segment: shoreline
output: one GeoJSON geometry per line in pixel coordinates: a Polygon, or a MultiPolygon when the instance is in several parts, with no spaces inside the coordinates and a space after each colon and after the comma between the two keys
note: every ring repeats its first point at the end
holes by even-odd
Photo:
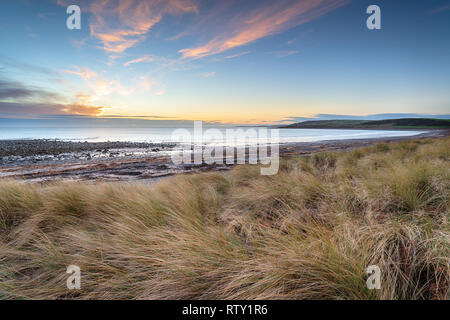
{"type": "MultiPolygon", "coordinates": [[[[5,153],[5,146],[9,145],[16,154],[20,152],[21,148],[28,147],[26,156],[11,155],[0,157],[0,179],[21,179],[31,182],[74,181],[140,181],[152,183],[164,177],[180,173],[192,173],[204,171],[219,171],[231,169],[237,164],[186,164],[176,165],[171,161],[170,152],[174,148],[174,144],[128,142],[75,142],[41,139],[43,140],[0,140],[0,152],[5,153]],[[45,146],[54,153],[45,155],[45,146]],[[33,153],[33,145],[38,152],[33,153]],[[71,150],[68,152],[57,152],[71,150]]],[[[373,145],[377,143],[387,143],[407,140],[444,137],[450,135],[450,130],[432,130],[424,133],[412,136],[333,140],[327,140],[315,142],[295,142],[280,144],[280,157],[287,157],[295,155],[305,156],[313,153],[325,151],[343,151],[373,145]]]]}
{"type": "Polygon", "coordinates": [[[387,143],[408,140],[431,138],[436,138],[445,137],[450,135],[450,130],[431,130],[420,134],[409,136],[380,137],[376,138],[351,139],[333,140],[324,140],[316,142],[305,142],[287,143],[283,145],[286,153],[286,150],[290,150],[294,154],[306,154],[323,151],[327,151],[350,150],[350,149],[368,146],[378,143],[387,143]]]}

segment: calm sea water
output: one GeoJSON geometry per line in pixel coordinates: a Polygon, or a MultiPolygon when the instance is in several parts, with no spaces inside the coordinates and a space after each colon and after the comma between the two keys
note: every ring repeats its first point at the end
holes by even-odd
{"type": "MultiPolygon", "coordinates": [[[[93,142],[116,141],[149,142],[161,143],[168,142],[180,142],[181,138],[172,136],[173,132],[178,128],[164,127],[150,127],[140,128],[136,127],[124,128],[43,128],[0,127],[0,139],[55,139],[71,141],[84,141],[93,142]]],[[[417,135],[426,131],[399,131],[377,130],[352,130],[330,129],[279,129],[280,142],[284,143],[291,142],[314,142],[328,140],[361,139],[365,139],[385,137],[400,137],[417,135]]],[[[222,133],[223,137],[222,141],[216,140],[214,143],[226,145],[226,129],[239,129],[236,127],[221,127],[216,129],[222,133]]],[[[244,126],[243,130],[253,129],[257,132],[261,127],[250,128],[244,126]]],[[[185,128],[193,137],[193,127],[185,128]]],[[[206,134],[202,142],[205,143],[210,135],[206,134]]],[[[251,144],[258,141],[254,139],[247,142],[251,144]]],[[[212,128],[204,128],[204,132],[212,128]]]]}

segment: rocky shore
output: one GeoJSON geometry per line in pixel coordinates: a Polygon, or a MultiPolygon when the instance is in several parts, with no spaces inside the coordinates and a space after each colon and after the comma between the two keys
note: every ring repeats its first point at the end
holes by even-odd
{"type": "Polygon", "coordinates": [[[65,153],[84,152],[93,151],[107,153],[113,149],[150,149],[153,151],[160,151],[158,150],[176,146],[173,144],[147,143],[139,142],[122,142],[118,141],[110,142],[78,142],[58,140],[40,139],[33,139],[31,140],[0,140],[0,157],[11,156],[23,156],[21,157],[39,155],[57,155],[65,153]]]}
{"type": "Polygon", "coordinates": [[[33,140],[0,140],[0,179],[5,178],[23,179],[34,182],[41,182],[59,180],[117,181],[130,180],[155,180],[165,176],[174,174],[215,169],[216,170],[226,169],[230,166],[225,165],[189,164],[175,165],[171,160],[170,154],[176,149],[177,145],[172,143],[111,142],[77,142],[57,140],[37,139],[33,140]]]}

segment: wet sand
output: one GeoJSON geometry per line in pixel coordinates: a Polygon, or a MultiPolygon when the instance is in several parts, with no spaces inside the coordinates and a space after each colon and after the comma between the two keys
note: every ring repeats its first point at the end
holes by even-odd
{"type": "MultiPolygon", "coordinates": [[[[133,181],[138,180],[151,183],[164,177],[179,173],[190,173],[194,172],[228,170],[236,164],[211,164],[174,164],[170,156],[176,146],[172,144],[158,144],[123,142],[100,142],[95,143],[83,142],[71,142],[55,140],[0,140],[0,179],[22,179],[32,182],[71,181],[133,181]]],[[[449,135],[450,131],[446,130],[434,130],[422,134],[406,137],[398,137],[371,139],[335,140],[314,142],[287,143],[280,145],[280,156],[305,155],[326,150],[331,151],[345,150],[372,145],[379,142],[391,142],[422,138],[436,138],[449,135]]],[[[245,156],[248,157],[248,149],[245,156]]],[[[236,163],[236,157],[232,163],[236,163]]]]}

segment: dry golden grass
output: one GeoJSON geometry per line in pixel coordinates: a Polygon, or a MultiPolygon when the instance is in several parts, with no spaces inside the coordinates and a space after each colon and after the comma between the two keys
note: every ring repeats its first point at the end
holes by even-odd
{"type": "Polygon", "coordinates": [[[41,186],[21,182],[7,181],[0,182],[0,299],[58,299],[65,298],[88,299],[443,299],[449,286],[449,240],[450,138],[420,140],[389,144],[379,144],[372,147],[337,153],[325,153],[282,160],[279,173],[275,176],[259,176],[259,167],[242,165],[225,174],[211,173],[172,177],[152,186],[135,183],[122,183],[91,185],[78,183],[41,186]],[[367,290],[365,268],[373,264],[379,265],[382,273],[381,290],[367,290]],[[81,289],[72,291],[66,288],[66,267],[72,264],[80,266],[82,274],[81,289]]]}

